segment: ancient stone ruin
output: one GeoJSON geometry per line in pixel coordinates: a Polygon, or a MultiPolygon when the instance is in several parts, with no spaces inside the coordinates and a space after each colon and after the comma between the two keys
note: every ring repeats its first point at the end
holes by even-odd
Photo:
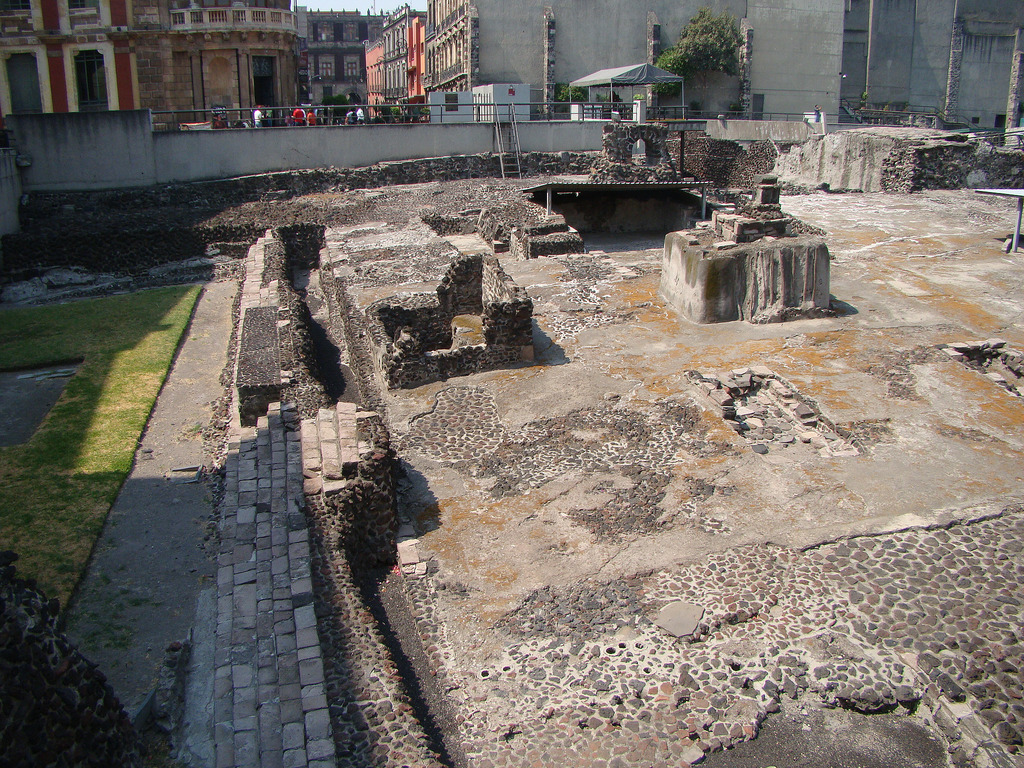
{"type": "Polygon", "coordinates": [[[668,147],[668,128],[662,125],[625,123],[610,123],[604,126],[602,143],[603,153],[594,164],[590,177],[591,182],[626,182],[679,181],[679,174],[672,162],[668,147]],[[634,149],[640,142],[643,146],[643,155],[634,156],[634,149]]]}
{"type": "Polygon", "coordinates": [[[798,316],[815,315],[828,310],[830,305],[830,258],[826,244],[820,237],[808,235],[790,236],[792,219],[781,212],[777,179],[771,176],[762,178],[750,201],[739,204],[735,213],[714,212],[710,225],[666,235],[660,293],[676,309],[693,322],[708,323],[742,320],[757,323],[776,322],[798,316]]]}
{"type": "Polygon", "coordinates": [[[18,578],[13,563],[18,556],[12,552],[1,552],[0,557],[0,765],[16,767],[27,766],[138,766],[142,765],[137,734],[102,672],[79,652],[58,628],[59,608],[56,600],[48,600],[32,581],[18,578]]]}
{"type": "Polygon", "coordinates": [[[366,314],[376,371],[383,386],[388,389],[412,387],[428,382],[533,360],[532,323],[533,300],[501,268],[496,257],[479,254],[467,254],[457,257],[434,293],[418,293],[399,295],[379,300],[366,309],[366,314]]]}

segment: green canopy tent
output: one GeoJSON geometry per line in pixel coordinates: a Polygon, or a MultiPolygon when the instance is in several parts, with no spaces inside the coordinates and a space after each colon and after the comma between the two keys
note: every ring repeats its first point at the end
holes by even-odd
{"type": "Polygon", "coordinates": [[[588,100],[593,101],[590,89],[598,87],[606,87],[610,89],[628,85],[631,89],[629,101],[633,100],[633,87],[665,83],[679,83],[682,89],[683,78],[672,73],[649,64],[636,64],[626,66],[603,69],[572,81],[569,85],[588,88],[588,100]]]}

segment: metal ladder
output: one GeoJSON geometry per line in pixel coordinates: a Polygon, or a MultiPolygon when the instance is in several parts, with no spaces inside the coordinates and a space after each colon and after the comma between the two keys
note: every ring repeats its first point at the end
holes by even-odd
{"type": "Polygon", "coordinates": [[[511,177],[522,178],[520,141],[516,116],[515,105],[509,104],[509,149],[505,149],[498,109],[497,105],[494,106],[494,123],[497,147],[502,176],[503,179],[511,177]]]}

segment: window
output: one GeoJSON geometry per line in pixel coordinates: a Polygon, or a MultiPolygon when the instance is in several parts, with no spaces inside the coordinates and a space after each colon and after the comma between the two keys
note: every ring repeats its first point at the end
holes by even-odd
{"type": "Polygon", "coordinates": [[[79,109],[81,111],[100,111],[108,109],[105,66],[102,54],[94,50],[80,51],[74,58],[79,109]]]}
{"type": "Polygon", "coordinates": [[[334,62],[332,57],[320,57],[318,63],[318,73],[320,77],[327,79],[333,79],[334,75],[334,62]]]}
{"type": "Polygon", "coordinates": [[[31,4],[30,0],[0,0],[0,11],[31,11],[31,4]]]}
{"type": "Polygon", "coordinates": [[[357,23],[351,22],[347,22],[344,24],[343,39],[346,41],[358,41],[359,37],[358,32],[358,27],[357,23]]]}
{"type": "Polygon", "coordinates": [[[98,10],[99,4],[99,0],[69,0],[68,6],[70,10],[94,9],[98,10]]]}
{"type": "Polygon", "coordinates": [[[354,79],[360,77],[360,60],[358,56],[345,56],[344,61],[345,75],[346,79],[354,79]]]}
{"type": "Polygon", "coordinates": [[[24,113],[37,113],[42,112],[42,106],[36,58],[33,53],[17,53],[11,55],[6,62],[7,78],[10,90],[11,100],[11,112],[15,114],[24,113]]]}

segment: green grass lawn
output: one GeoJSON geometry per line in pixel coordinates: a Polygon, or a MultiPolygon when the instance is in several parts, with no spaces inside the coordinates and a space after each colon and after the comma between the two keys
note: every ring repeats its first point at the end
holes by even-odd
{"type": "Polygon", "coordinates": [[[20,576],[35,578],[50,597],[58,597],[64,608],[80,578],[111,506],[132,464],[134,452],[201,289],[194,286],[178,286],[66,304],[0,311],[0,370],[14,370],[82,360],[59,400],[27,444],[0,448],[0,549],[12,549],[20,555],[17,565],[20,576]]]}

